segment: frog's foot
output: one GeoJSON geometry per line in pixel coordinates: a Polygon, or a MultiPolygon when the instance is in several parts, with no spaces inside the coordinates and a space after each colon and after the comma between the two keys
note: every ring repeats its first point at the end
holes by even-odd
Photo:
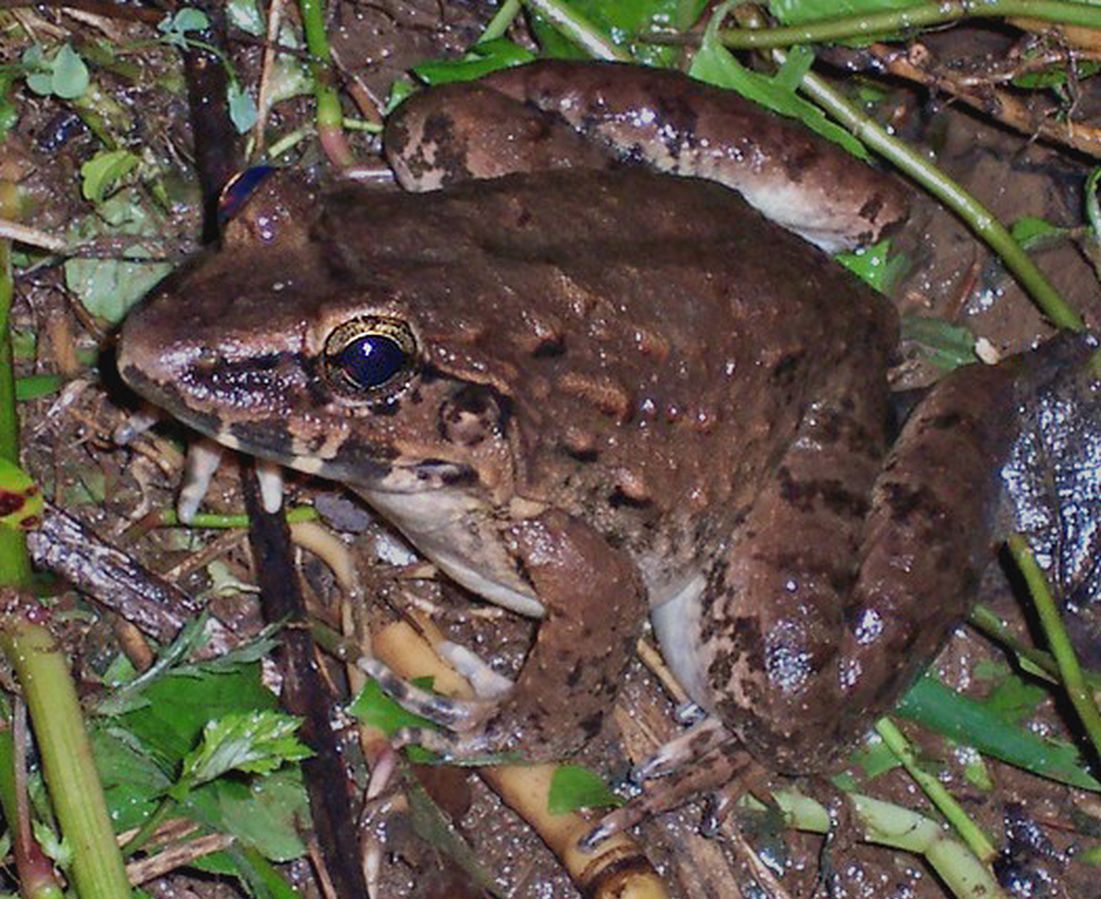
{"type": "Polygon", "coordinates": [[[397,731],[391,738],[391,745],[396,749],[412,746],[418,746],[438,755],[440,763],[466,765],[487,765],[500,764],[506,760],[507,745],[489,729],[480,727],[469,733],[460,733],[421,727],[406,727],[397,731]]]}
{"type": "Polygon", "coordinates": [[[692,764],[731,739],[731,735],[717,718],[705,717],[683,733],[666,743],[654,754],[634,768],[631,773],[631,780],[638,784],[665,777],[692,764]]]}
{"type": "MultiPolygon", "coordinates": [[[[356,663],[359,668],[378,683],[381,690],[406,710],[426,719],[437,726],[462,733],[483,725],[498,703],[491,699],[464,699],[444,696],[419,687],[396,674],[386,664],[375,658],[362,658],[356,663]]],[[[412,738],[414,732],[428,734],[437,733],[426,728],[406,728],[412,738]]],[[[403,745],[408,745],[414,741],[408,738],[403,745]]]]}
{"type": "Polygon", "coordinates": [[[746,784],[758,780],[759,764],[747,753],[729,741],[698,759],[690,766],[668,774],[659,784],[647,787],[645,792],[604,816],[598,825],[582,841],[583,848],[590,849],[608,837],[627,829],[652,816],[674,809],[721,787],[730,789],[740,795],[748,788],[746,784]]]}

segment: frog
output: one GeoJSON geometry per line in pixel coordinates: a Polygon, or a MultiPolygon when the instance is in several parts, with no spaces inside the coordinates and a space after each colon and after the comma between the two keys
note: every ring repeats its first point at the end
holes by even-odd
{"type": "Polygon", "coordinates": [[[326,187],[282,171],[263,182],[215,246],[174,272],[122,325],[117,354],[120,375],[138,393],[222,445],[342,484],[361,497],[454,582],[487,601],[540,620],[535,640],[511,688],[464,702],[418,692],[369,664],[388,690],[447,729],[412,736],[455,759],[516,750],[529,760],[565,758],[594,737],[613,703],[648,617],[673,675],[706,716],[640,768],[639,779],[667,784],[614,826],[735,777],[745,756],[782,775],[827,772],[932,659],[965,614],[996,539],[1001,507],[998,466],[1009,450],[1020,363],[967,366],[935,385],[893,440],[887,374],[898,347],[895,307],[835,262],[826,251],[876,240],[905,217],[906,191],[895,181],[787,119],[676,72],[618,64],[543,61],[416,94],[389,118],[383,143],[402,190],[342,180],[326,187]]]}

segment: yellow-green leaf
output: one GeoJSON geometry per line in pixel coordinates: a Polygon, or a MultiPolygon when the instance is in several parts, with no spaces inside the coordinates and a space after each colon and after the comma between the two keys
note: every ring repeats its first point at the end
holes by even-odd
{"type": "Polygon", "coordinates": [[[43,497],[37,485],[29,475],[13,463],[0,458],[0,525],[16,529],[31,530],[40,524],[44,506],[43,497]]]}

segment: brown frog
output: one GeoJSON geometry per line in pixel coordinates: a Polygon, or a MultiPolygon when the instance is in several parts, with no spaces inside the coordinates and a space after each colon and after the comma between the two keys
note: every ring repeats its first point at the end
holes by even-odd
{"type": "Polygon", "coordinates": [[[136,390],[223,444],[341,482],[360,494],[456,582],[499,604],[544,620],[514,689],[493,700],[460,703],[407,695],[457,732],[436,740],[457,755],[516,748],[529,758],[562,756],[595,732],[614,697],[648,607],[667,661],[690,695],[711,717],[644,770],[653,776],[706,756],[688,780],[693,790],[730,775],[730,746],[742,746],[775,771],[821,771],[893,701],[961,619],[990,550],[998,494],[996,468],[1009,440],[1015,368],[973,366],[937,385],[888,453],[887,366],[897,339],[895,310],[819,250],[764,218],[726,186],[631,165],[647,157],[665,172],[720,178],[767,205],[779,195],[810,197],[813,215],[779,213],[826,247],[861,242],[902,217],[899,187],[798,127],[678,74],[606,64],[541,63],[407,100],[388,126],[387,145],[398,174],[410,186],[443,188],[423,194],[374,190],[349,182],[321,192],[283,174],[268,181],[227,231],[223,244],[169,278],[122,328],[118,367],[136,390]]]}

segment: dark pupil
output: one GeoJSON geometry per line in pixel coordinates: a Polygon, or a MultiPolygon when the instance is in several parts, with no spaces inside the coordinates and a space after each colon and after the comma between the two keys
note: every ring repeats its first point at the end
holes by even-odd
{"type": "Polygon", "coordinates": [[[375,334],[360,337],[352,341],[331,358],[331,362],[336,366],[357,386],[364,389],[370,389],[382,386],[405,368],[408,360],[405,352],[399,343],[390,336],[375,334]]]}

